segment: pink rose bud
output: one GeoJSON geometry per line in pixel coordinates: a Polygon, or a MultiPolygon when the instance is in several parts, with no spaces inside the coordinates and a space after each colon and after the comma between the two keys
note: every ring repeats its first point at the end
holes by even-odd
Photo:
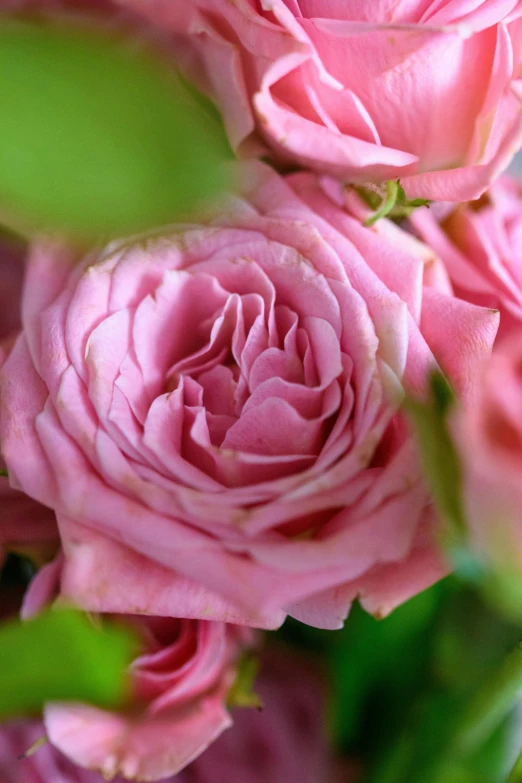
{"type": "MultiPolygon", "coordinates": [[[[342,783],[355,783],[358,778],[354,764],[347,761],[339,771],[326,737],[324,707],[324,688],[316,672],[310,665],[278,648],[263,657],[260,672],[254,687],[264,703],[262,710],[247,708],[233,710],[234,725],[226,731],[203,753],[178,774],[164,779],[164,783],[278,783],[342,783]]],[[[38,745],[38,741],[46,737],[46,727],[41,723],[20,721],[0,727],[0,780],[4,783],[104,783],[99,773],[77,766],[49,742],[38,745]],[[22,759],[18,758],[32,748],[30,755],[22,759]]],[[[112,783],[124,783],[124,778],[117,776],[112,783]]]]}
{"type": "Polygon", "coordinates": [[[89,610],[169,615],[174,604],[183,616],[274,627],[289,613],[308,623],[327,628],[339,628],[357,594],[374,613],[383,614],[445,573],[430,540],[435,516],[401,407],[405,388],[422,394],[428,374],[439,365],[462,396],[473,395],[476,364],[488,355],[497,330],[498,314],[451,297],[430,271],[429,250],[389,222],[377,230],[364,227],[348,206],[336,202],[335,185],[308,173],[283,179],[260,163],[240,168],[242,195],[230,199],[219,217],[195,226],[172,227],[140,239],[115,244],[78,262],[53,244],[38,244],[33,251],[24,298],[24,330],[2,370],[2,445],[12,482],[57,512],[66,559],[62,590],[74,601],[89,610]]]}
{"type": "MultiPolygon", "coordinates": [[[[108,781],[119,775],[127,779],[142,781],[156,781],[177,773],[203,752],[233,722],[225,703],[236,678],[240,655],[254,640],[251,630],[223,623],[174,617],[158,617],[127,614],[116,618],[119,622],[129,624],[137,635],[142,648],[130,668],[131,693],[127,704],[117,713],[84,704],[47,704],[44,713],[45,732],[51,744],[79,766],[100,771],[108,781]]],[[[60,595],[63,560],[61,556],[51,564],[41,569],[31,584],[25,598],[23,616],[32,616],[60,595]]],[[[179,615],[179,607],[174,604],[170,607],[172,615],[179,615]]]]}
{"type": "Polygon", "coordinates": [[[134,623],[143,640],[143,652],[132,664],[131,670],[134,698],[127,711],[109,712],[86,705],[50,705],[46,708],[44,721],[49,741],[75,763],[85,768],[99,770],[108,781],[118,775],[130,780],[156,781],[177,773],[203,752],[233,722],[225,705],[228,692],[234,681],[241,638],[234,627],[220,623],[185,619],[126,616],[125,621],[134,623]]]}
{"type": "Polygon", "coordinates": [[[482,2],[423,0],[395,3],[360,0],[234,0],[119,0],[121,5],[143,13],[153,23],[175,33],[173,44],[183,71],[216,101],[224,116],[231,145],[242,154],[258,154],[267,145],[275,158],[358,183],[375,182],[400,178],[408,196],[458,202],[478,197],[506,166],[522,141],[522,117],[517,82],[521,75],[520,31],[522,6],[518,0],[486,0],[482,2]]]}

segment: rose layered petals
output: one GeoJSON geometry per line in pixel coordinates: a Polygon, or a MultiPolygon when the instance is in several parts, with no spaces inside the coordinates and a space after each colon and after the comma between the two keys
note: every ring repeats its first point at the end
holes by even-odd
{"type": "Polygon", "coordinates": [[[168,615],[176,601],[186,615],[274,627],[282,621],[285,611],[338,591],[319,622],[324,627],[338,627],[349,608],[349,591],[338,590],[384,563],[406,564],[421,520],[430,504],[400,409],[406,387],[421,392],[433,367],[440,365],[463,395],[473,394],[474,368],[488,352],[496,330],[497,314],[450,297],[444,277],[432,276],[434,289],[426,285],[425,267],[434,263],[432,254],[415,239],[387,223],[373,230],[361,225],[361,204],[340,201],[336,183],[310,174],[291,175],[286,181],[259,163],[236,169],[243,200],[233,198],[231,209],[204,225],[175,228],[145,239],[117,243],[73,267],[65,252],[46,244],[35,248],[28,278],[24,330],[3,370],[2,441],[12,481],[57,511],[66,560],[62,588],[86,609],[168,615]],[[389,273],[395,266],[405,273],[399,279],[389,273]]]}
{"type": "Polygon", "coordinates": [[[60,594],[86,610],[97,612],[124,613],[130,611],[136,614],[172,616],[206,620],[218,619],[228,623],[268,628],[277,628],[285,617],[281,611],[270,614],[240,612],[234,603],[224,601],[220,595],[209,591],[199,583],[178,575],[125,546],[70,520],[60,518],[60,528],[64,535],[65,551],[65,561],[61,570],[60,594]]]}
{"type": "Polygon", "coordinates": [[[518,0],[476,2],[424,0],[395,4],[373,2],[364,9],[361,3],[337,3],[335,8],[326,0],[295,2],[288,0],[264,0],[254,5],[246,0],[186,0],[173,4],[165,0],[119,0],[120,4],[146,16],[149,21],[174,34],[178,63],[221,107],[232,146],[244,155],[259,154],[261,139],[274,157],[360,184],[400,178],[408,196],[456,202],[477,198],[508,163],[522,141],[522,127],[517,83],[520,78],[520,57],[516,45],[522,7],[518,0]]]}

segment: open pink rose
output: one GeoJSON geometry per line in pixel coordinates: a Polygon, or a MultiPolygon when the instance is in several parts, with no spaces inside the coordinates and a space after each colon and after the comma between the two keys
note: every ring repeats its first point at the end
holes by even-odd
{"type": "Polygon", "coordinates": [[[498,345],[493,355],[485,365],[479,392],[474,405],[457,413],[455,425],[456,441],[464,469],[464,498],[473,541],[485,557],[505,570],[512,568],[522,569],[522,487],[520,478],[522,470],[522,344],[519,332],[498,345]]]}
{"type": "Polygon", "coordinates": [[[400,178],[409,197],[459,201],[479,197],[492,179],[506,166],[522,140],[522,123],[518,81],[520,77],[520,0],[486,0],[482,2],[423,0],[395,3],[373,0],[234,0],[119,0],[123,6],[136,10],[176,34],[175,45],[181,66],[218,104],[224,115],[232,147],[246,154],[259,153],[261,138],[279,160],[295,163],[357,183],[400,178]]]}
{"type": "Polygon", "coordinates": [[[497,329],[498,314],[452,298],[432,285],[423,285],[426,257],[411,237],[395,227],[383,233],[368,229],[332,199],[329,183],[305,173],[284,180],[259,163],[242,168],[243,196],[232,199],[221,216],[200,226],[176,227],[92,254],[75,266],[65,252],[48,243],[34,247],[24,299],[24,330],[2,371],[2,439],[12,482],[56,510],[66,557],[63,589],[75,602],[94,610],[167,614],[173,605],[185,616],[275,626],[290,612],[307,623],[339,628],[355,595],[379,593],[379,569],[386,568],[388,590],[372,608],[381,613],[395,606],[394,584],[403,599],[442,575],[442,564],[428,559],[431,567],[417,568],[433,518],[414,446],[400,411],[404,385],[420,393],[430,370],[438,363],[465,397],[472,393],[476,361],[488,354],[497,329]]]}
{"type": "MultiPolygon", "coordinates": [[[[131,700],[121,712],[111,712],[83,704],[48,704],[43,712],[46,733],[51,744],[80,766],[100,771],[108,781],[116,776],[139,781],[156,781],[177,773],[203,752],[233,722],[226,706],[227,695],[237,675],[237,665],[241,652],[253,641],[250,630],[222,623],[173,617],[122,615],[119,620],[132,626],[142,644],[140,654],[131,664],[131,700]]],[[[24,617],[33,615],[59,595],[62,561],[61,557],[41,570],[30,585],[23,607],[24,617]]],[[[177,614],[174,605],[171,614],[177,614]]]]}
{"type": "Polygon", "coordinates": [[[521,328],[522,320],[522,187],[516,179],[503,175],[480,200],[461,205],[439,224],[429,209],[418,209],[410,219],[417,233],[439,254],[451,279],[456,295],[474,303],[499,309],[501,314],[499,337],[521,328]]]}

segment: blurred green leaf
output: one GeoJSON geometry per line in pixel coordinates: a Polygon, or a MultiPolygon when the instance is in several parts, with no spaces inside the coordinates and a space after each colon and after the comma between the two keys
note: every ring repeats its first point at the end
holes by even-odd
{"type": "Polygon", "coordinates": [[[86,26],[80,29],[4,19],[0,25],[0,92],[3,112],[0,127],[0,210],[4,223],[18,229],[64,230],[82,240],[133,233],[173,221],[193,209],[201,200],[214,195],[225,185],[222,163],[228,154],[221,123],[171,71],[167,65],[125,43],[86,26]]]}
{"type": "Polygon", "coordinates": [[[447,589],[433,623],[431,647],[428,664],[424,669],[422,681],[409,708],[388,727],[393,738],[387,750],[370,768],[366,783],[485,783],[504,783],[511,750],[512,710],[519,697],[520,661],[512,649],[520,637],[520,628],[497,614],[480,593],[452,578],[447,581],[447,589]]]}
{"type": "Polygon", "coordinates": [[[127,695],[128,667],[136,652],[136,640],[128,631],[116,626],[96,630],[85,614],[70,609],[56,610],[51,609],[26,622],[13,621],[0,625],[0,669],[4,674],[0,691],[0,718],[5,719],[39,712],[46,701],[81,701],[108,708],[120,705],[127,695]]]}
{"type": "Polygon", "coordinates": [[[395,725],[402,717],[408,701],[413,699],[422,684],[422,677],[430,647],[433,623],[444,586],[438,585],[415,597],[382,620],[377,620],[363,611],[358,604],[354,605],[346,625],[331,645],[328,654],[328,668],[333,684],[330,707],[330,721],[335,744],[346,750],[356,743],[365,745],[369,735],[369,720],[371,724],[371,736],[369,752],[374,752],[380,735],[385,743],[389,737],[389,724],[395,725]]]}
{"type": "Polygon", "coordinates": [[[444,532],[445,543],[449,549],[461,547],[466,535],[466,526],[461,493],[462,477],[460,463],[447,427],[447,418],[454,401],[453,394],[444,376],[439,372],[434,372],[430,378],[430,393],[426,402],[411,398],[407,399],[405,406],[415,428],[425,475],[438,508],[446,524],[444,532]]]}
{"type": "Polygon", "coordinates": [[[456,748],[462,753],[469,752],[483,743],[502,722],[515,705],[522,692],[522,645],[518,644],[514,649],[490,675],[469,701],[459,721],[458,727],[454,741],[456,748]]]}
{"type": "Polygon", "coordinates": [[[445,687],[456,690],[466,695],[474,693],[476,688],[489,678],[517,643],[520,638],[521,631],[518,625],[509,621],[484,601],[483,595],[466,585],[460,585],[454,580],[455,592],[445,603],[444,610],[439,617],[433,640],[432,663],[433,677],[445,687]]]}
{"type": "Polygon", "coordinates": [[[508,778],[507,783],[522,783],[522,751],[516,761],[512,769],[508,778]]]}

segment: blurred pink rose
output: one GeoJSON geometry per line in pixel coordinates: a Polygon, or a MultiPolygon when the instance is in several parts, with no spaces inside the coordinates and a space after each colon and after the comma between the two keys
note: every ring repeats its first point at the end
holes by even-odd
{"type": "MultiPolygon", "coordinates": [[[[264,705],[262,711],[251,709],[233,710],[234,724],[212,746],[174,778],[168,778],[168,783],[289,783],[332,783],[336,780],[333,760],[327,744],[324,710],[324,692],[315,670],[294,656],[275,649],[269,656],[265,655],[255,689],[260,694],[264,705]]],[[[104,783],[100,775],[76,766],[50,744],[41,747],[30,758],[18,760],[19,756],[46,733],[45,726],[35,722],[20,722],[0,728],[0,778],[3,783],[104,783]]],[[[344,783],[355,783],[355,774],[345,774],[340,779],[344,783]]],[[[123,779],[117,776],[113,783],[122,783],[123,779]]]]}
{"type": "MultiPolygon", "coordinates": [[[[231,730],[224,733],[210,749],[185,770],[182,783],[280,783],[333,783],[333,753],[329,751],[326,734],[325,695],[324,686],[314,666],[298,656],[275,646],[261,657],[262,665],[254,688],[263,701],[263,710],[245,709],[235,711],[235,723],[231,730]]],[[[344,777],[344,783],[355,783],[355,777],[344,777]]]]}
{"type": "Polygon", "coordinates": [[[273,627],[289,612],[303,621],[327,628],[339,627],[357,593],[380,615],[441,576],[443,568],[428,542],[433,516],[414,448],[399,410],[404,385],[419,393],[437,361],[463,396],[472,393],[475,364],[489,353],[497,328],[497,314],[450,297],[431,283],[423,287],[427,249],[393,225],[371,231],[334,201],[330,184],[306,173],[283,179],[259,163],[242,168],[243,198],[233,198],[220,218],[200,226],[174,228],[91,255],[73,268],[65,250],[42,244],[34,248],[24,299],[24,331],[2,371],[3,446],[12,482],[57,511],[66,558],[62,591],[80,605],[92,610],[169,615],[175,605],[181,615],[273,627]],[[378,580],[383,567],[387,582],[378,580]]]}
{"type": "Polygon", "coordinates": [[[522,343],[519,333],[501,342],[484,368],[480,390],[473,405],[457,414],[455,425],[456,440],[464,471],[464,494],[467,514],[474,543],[487,558],[507,570],[511,567],[522,568],[522,487],[520,479],[522,471],[522,343]]]}
{"type": "Polygon", "coordinates": [[[239,638],[234,627],[222,623],[173,618],[135,617],[135,627],[143,638],[144,652],[132,663],[133,702],[128,712],[112,713],[86,705],[50,705],[46,707],[44,720],[49,741],[73,761],[83,767],[99,770],[108,780],[117,775],[134,780],[155,781],[177,773],[205,750],[233,722],[224,703],[235,677],[239,638]]]}
{"type": "Polygon", "coordinates": [[[437,252],[444,263],[457,296],[480,305],[499,309],[501,314],[499,337],[519,328],[522,322],[522,187],[516,179],[503,175],[480,200],[459,206],[455,211],[439,224],[429,209],[418,209],[410,219],[417,233],[437,252]]]}
{"type": "MultiPolygon", "coordinates": [[[[237,674],[237,665],[241,652],[254,641],[250,630],[223,623],[187,619],[176,616],[168,618],[125,615],[117,618],[133,627],[141,643],[141,652],[131,665],[131,698],[123,711],[110,712],[85,704],[47,704],[44,714],[46,733],[51,744],[80,766],[100,771],[107,780],[118,775],[138,781],[155,781],[177,773],[203,752],[233,722],[225,704],[228,694],[237,674]]],[[[59,594],[62,557],[42,569],[31,583],[24,602],[23,617],[32,616],[59,594]]],[[[177,606],[171,606],[172,614],[177,615],[177,606]]]]}
{"type": "Polygon", "coordinates": [[[419,0],[398,3],[356,0],[234,0],[119,0],[123,6],[143,12],[152,22],[174,32],[179,61],[186,73],[214,98],[223,113],[232,147],[246,154],[259,153],[261,137],[279,160],[295,163],[357,183],[400,178],[408,196],[456,202],[478,197],[510,160],[522,140],[519,83],[521,75],[520,32],[521,0],[486,0],[482,2],[419,0]]]}
{"type": "MultiPolygon", "coordinates": [[[[19,722],[0,725],[0,780],[4,783],[102,783],[102,779],[98,774],[84,770],[76,766],[50,745],[46,744],[42,747],[31,757],[24,759],[20,758],[32,745],[45,736],[45,727],[40,723],[35,721],[19,722]]],[[[113,783],[121,783],[121,780],[113,783]]]]}

